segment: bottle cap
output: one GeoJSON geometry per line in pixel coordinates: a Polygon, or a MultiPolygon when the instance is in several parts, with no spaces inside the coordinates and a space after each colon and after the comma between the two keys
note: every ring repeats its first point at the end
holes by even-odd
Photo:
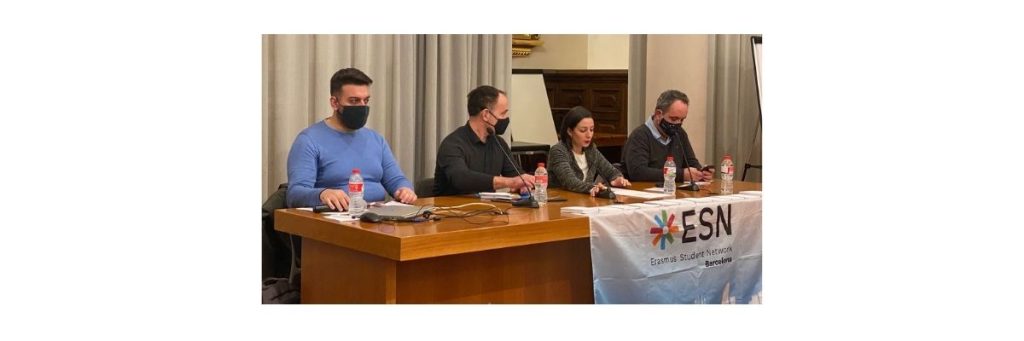
{"type": "Polygon", "coordinates": [[[360,173],[360,169],[358,168],[353,168],[353,169],[352,173],[354,174],[358,174],[360,173]]]}
{"type": "Polygon", "coordinates": [[[673,156],[668,156],[667,159],[667,161],[672,161],[674,160],[673,156]]]}
{"type": "Polygon", "coordinates": [[[541,162],[542,163],[538,163],[538,168],[543,167],[545,167],[545,163],[541,162]]]}

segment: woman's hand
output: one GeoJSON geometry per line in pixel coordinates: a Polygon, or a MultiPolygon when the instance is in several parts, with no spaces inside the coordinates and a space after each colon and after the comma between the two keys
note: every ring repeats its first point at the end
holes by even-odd
{"type": "Polygon", "coordinates": [[[631,183],[626,179],[624,177],[620,176],[612,181],[611,184],[613,186],[622,188],[627,187],[631,187],[631,183]]]}

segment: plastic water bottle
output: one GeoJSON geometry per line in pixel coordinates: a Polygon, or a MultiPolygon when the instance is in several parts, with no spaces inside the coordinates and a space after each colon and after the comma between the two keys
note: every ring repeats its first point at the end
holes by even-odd
{"type": "Polygon", "coordinates": [[[663,170],[664,180],[663,189],[664,193],[669,194],[675,194],[676,188],[675,181],[677,174],[677,169],[672,156],[668,156],[664,165],[663,170]]]}
{"type": "Polygon", "coordinates": [[[361,215],[367,209],[367,204],[364,198],[364,183],[359,168],[354,168],[348,182],[349,195],[350,199],[349,208],[349,213],[354,216],[361,215]]]}
{"type": "Polygon", "coordinates": [[[733,187],[734,165],[730,154],[725,154],[723,158],[720,166],[721,178],[722,182],[721,187],[721,192],[724,194],[731,194],[733,191],[733,187]]]}
{"type": "Polygon", "coordinates": [[[546,204],[548,198],[547,193],[548,178],[548,174],[545,167],[545,163],[538,163],[538,166],[534,173],[535,181],[535,186],[534,197],[536,201],[540,204],[546,204]]]}

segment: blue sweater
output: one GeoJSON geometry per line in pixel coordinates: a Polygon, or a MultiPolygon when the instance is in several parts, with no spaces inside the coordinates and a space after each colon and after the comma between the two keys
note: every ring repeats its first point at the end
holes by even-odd
{"type": "Polygon", "coordinates": [[[288,176],[287,203],[288,207],[308,207],[323,205],[318,195],[325,189],[341,189],[348,193],[348,180],[352,173],[352,168],[359,168],[364,181],[364,198],[367,202],[382,201],[387,194],[394,194],[399,188],[406,187],[413,189],[412,185],[402,173],[387,143],[381,135],[368,128],[362,128],[350,133],[346,133],[335,130],[322,121],[303,130],[296,138],[289,153],[287,164],[288,176]]]}

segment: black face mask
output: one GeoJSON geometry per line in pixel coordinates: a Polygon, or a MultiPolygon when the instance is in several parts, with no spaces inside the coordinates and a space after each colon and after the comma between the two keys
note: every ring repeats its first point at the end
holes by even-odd
{"type": "MultiPolygon", "coordinates": [[[[496,135],[503,135],[506,131],[510,123],[510,118],[507,118],[503,119],[498,119],[497,122],[494,127],[496,135]]],[[[489,109],[488,111],[493,117],[497,119],[497,118],[489,109]]]]}
{"type": "Polygon", "coordinates": [[[659,124],[659,127],[669,135],[673,136],[681,134],[682,130],[682,124],[672,124],[663,118],[659,124]]]}
{"type": "Polygon", "coordinates": [[[506,131],[510,123],[510,118],[506,118],[504,119],[500,119],[495,126],[495,130],[496,134],[501,135],[503,135],[506,131]]]}
{"type": "Polygon", "coordinates": [[[343,106],[339,115],[342,122],[346,128],[356,130],[362,128],[366,123],[368,118],[369,110],[369,106],[343,106]]]}

